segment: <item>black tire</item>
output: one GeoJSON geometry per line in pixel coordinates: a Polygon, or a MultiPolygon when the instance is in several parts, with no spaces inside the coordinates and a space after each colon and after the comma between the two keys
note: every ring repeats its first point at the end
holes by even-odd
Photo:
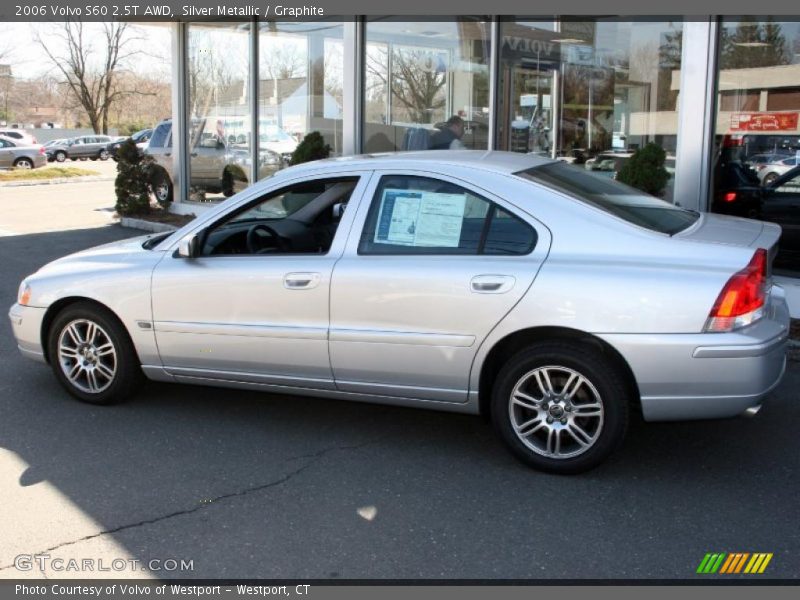
{"type": "Polygon", "coordinates": [[[12,165],[16,168],[23,169],[33,169],[34,165],[32,161],[27,158],[23,157],[16,160],[12,165]]]}
{"type": "Polygon", "coordinates": [[[62,151],[59,151],[54,154],[54,158],[56,162],[63,162],[65,161],[67,157],[66,153],[62,151]]]}
{"type": "Polygon", "coordinates": [[[778,175],[774,173],[770,173],[764,177],[762,184],[766,187],[773,183],[778,177],[778,175]]]}
{"type": "Polygon", "coordinates": [[[223,195],[227,198],[232,196],[235,192],[234,183],[234,179],[232,175],[228,170],[223,173],[221,191],[223,195]]]}
{"type": "Polygon", "coordinates": [[[152,180],[151,185],[154,196],[159,204],[172,203],[174,192],[173,185],[169,176],[165,171],[157,171],[152,180]]]}
{"type": "Polygon", "coordinates": [[[492,389],[491,412],[494,428],[511,452],[524,463],[542,471],[561,474],[574,474],[592,469],[605,460],[623,441],[629,420],[630,392],[622,375],[614,364],[590,346],[579,343],[554,341],[533,344],[516,354],[499,372],[492,389]],[[579,375],[589,384],[581,383],[570,400],[560,396],[573,372],[579,375]],[[536,381],[536,372],[544,379],[543,368],[550,376],[552,389],[557,393],[548,400],[536,381]],[[511,398],[517,384],[533,400],[523,405],[512,402],[511,398]],[[556,458],[554,454],[563,448],[563,457],[556,458]],[[589,404],[599,404],[601,409],[592,409],[589,404]],[[534,382],[536,390],[525,386],[534,382]],[[556,451],[556,438],[560,446],[556,451]],[[590,416],[597,411],[600,416],[590,416]],[[521,433],[517,433],[515,422],[521,433]]]}
{"type": "Polygon", "coordinates": [[[98,157],[100,160],[105,161],[109,159],[110,155],[110,154],[107,149],[103,149],[99,152],[98,157]]]}
{"type": "Polygon", "coordinates": [[[111,312],[90,302],[78,302],[63,309],[55,318],[48,333],[48,354],[53,372],[63,387],[72,395],[81,401],[97,405],[108,405],[123,401],[136,392],[144,380],[137,354],[127,332],[111,312]],[[59,345],[63,338],[65,345],[87,348],[91,347],[89,359],[78,350],[74,355],[59,353],[59,345]],[[81,343],[81,338],[88,338],[87,323],[94,323],[98,332],[92,339],[95,345],[81,343]],[[95,364],[103,364],[107,370],[113,370],[113,377],[106,377],[99,368],[85,361],[93,359],[95,364]],[[97,391],[91,391],[90,377],[86,374],[90,370],[95,372],[94,379],[97,391]],[[113,347],[114,356],[102,355],[109,344],[113,347]],[[71,336],[68,331],[71,324],[78,332],[77,336],[71,336]],[[64,370],[68,370],[78,373],[72,381],[64,370]],[[94,357],[95,349],[100,352],[94,357]]]}

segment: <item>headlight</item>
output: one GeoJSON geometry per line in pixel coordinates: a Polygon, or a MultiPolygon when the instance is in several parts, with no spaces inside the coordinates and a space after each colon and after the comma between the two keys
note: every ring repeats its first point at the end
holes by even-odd
{"type": "Polygon", "coordinates": [[[30,285],[24,280],[19,286],[18,295],[18,304],[23,306],[27,306],[30,301],[31,296],[32,292],[30,285]]]}

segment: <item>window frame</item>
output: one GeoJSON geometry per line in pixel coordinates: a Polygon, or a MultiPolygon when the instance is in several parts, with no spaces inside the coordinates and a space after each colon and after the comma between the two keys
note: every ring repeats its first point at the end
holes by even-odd
{"type": "Polygon", "coordinates": [[[535,252],[542,238],[539,229],[527,219],[520,215],[520,210],[502,201],[493,194],[463,180],[439,173],[411,170],[389,170],[375,171],[372,183],[365,193],[362,204],[363,216],[359,222],[358,231],[352,235],[356,254],[360,257],[446,257],[450,258],[461,257],[469,259],[482,258],[498,258],[517,259],[527,257],[535,252]],[[398,246],[386,244],[391,250],[380,252],[365,250],[365,236],[370,228],[374,236],[374,226],[377,222],[380,204],[378,193],[382,186],[384,180],[392,177],[411,177],[434,180],[446,184],[458,186],[489,205],[482,226],[479,244],[475,252],[444,251],[440,247],[398,246]],[[488,253],[483,252],[494,215],[498,209],[506,213],[513,219],[523,224],[531,235],[532,242],[525,252],[510,254],[488,253]]]}

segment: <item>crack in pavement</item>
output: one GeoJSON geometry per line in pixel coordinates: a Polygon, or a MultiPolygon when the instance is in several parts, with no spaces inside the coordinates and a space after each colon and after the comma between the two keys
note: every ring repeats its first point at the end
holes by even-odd
{"type": "MultiPolygon", "coordinates": [[[[157,517],[123,525],[81,537],[73,540],[62,542],[46,549],[31,554],[39,555],[107,535],[161,522],[170,519],[195,513],[221,501],[244,496],[266,490],[284,484],[311,467],[327,454],[336,451],[358,450],[366,446],[378,443],[381,440],[374,440],[351,446],[336,446],[322,449],[314,453],[287,458],[286,463],[297,460],[308,458],[312,459],[306,464],[276,480],[266,483],[223,494],[207,500],[203,500],[201,504],[194,507],[176,511],[157,517]]],[[[0,566],[0,572],[15,567],[14,563],[0,566]]]]}

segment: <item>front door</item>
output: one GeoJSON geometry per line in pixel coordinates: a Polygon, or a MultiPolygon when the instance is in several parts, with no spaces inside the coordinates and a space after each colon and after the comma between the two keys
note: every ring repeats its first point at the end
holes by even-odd
{"type": "Polygon", "coordinates": [[[376,174],[362,204],[345,252],[334,268],[331,293],[330,357],[338,389],[342,391],[453,402],[466,402],[470,367],[481,342],[528,290],[549,247],[549,237],[512,213],[500,199],[450,178],[418,172],[376,174]]]}
{"type": "MultiPolygon", "coordinates": [[[[196,258],[167,255],[154,270],[152,289],[154,328],[163,366],[171,374],[323,389],[334,388],[328,353],[329,293],[332,268],[343,249],[345,232],[340,232],[333,204],[345,202],[357,191],[359,178],[351,176],[308,180],[287,185],[254,200],[208,227],[198,238],[201,246],[196,258]]],[[[346,212],[340,224],[348,222],[346,212]]]]}

